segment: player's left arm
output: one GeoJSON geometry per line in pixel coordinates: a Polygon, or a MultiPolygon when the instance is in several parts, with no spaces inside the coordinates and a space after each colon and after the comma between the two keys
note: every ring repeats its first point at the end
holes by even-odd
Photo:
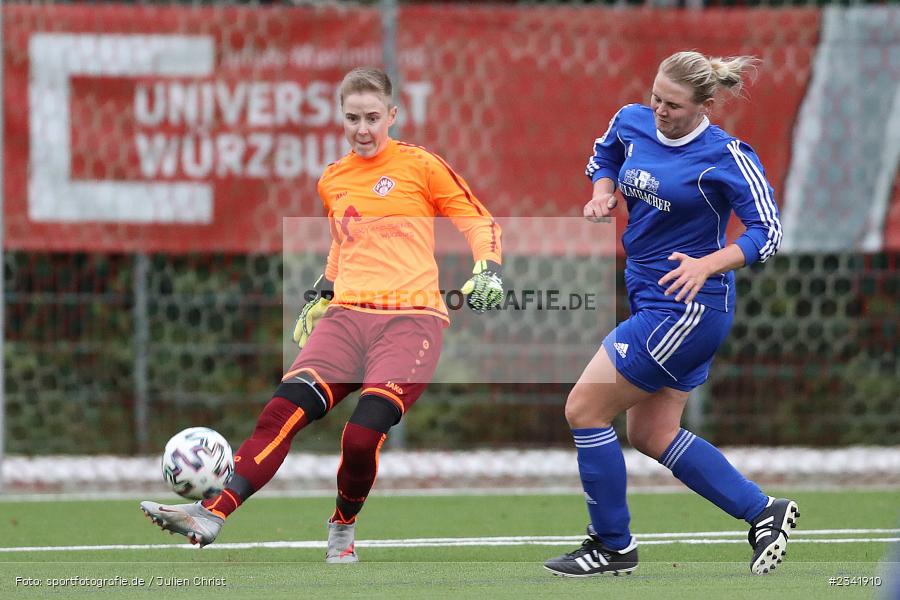
{"type": "Polygon", "coordinates": [[[778,206],[775,200],[774,190],[766,178],[764,170],[754,150],[747,144],[735,140],[729,143],[722,170],[718,176],[723,180],[726,186],[726,194],[733,210],[746,229],[735,242],[744,256],[744,265],[748,266],[756,262],[765,262],[778,251],[782,238],[782,228],[778,206]]]}
{"type": "Polygon", "coordinates": [[[460,289],[466,295],[468,307],[477,312],[498,308],[503,297],[502,270],[501,228],[487,209],[474,194],[464,179],[440,158],[435,156],[436,161],[429,180],[429,188],[438,213],[451,219],[454,225],[465,237],[471,249],[474,261],[473,276],[460,289]]]}
{"type": "Polygon", "coordinates": [[[658,282],[660,286],[667,286],[664,294],[667,296],[675,294],[675,301],[689,304],[699,292],[709,277],[739,268],[745,264],[745,258],[743,252],[737,244],[730,244],[725,247],[704,257],[694,258],[680,252],[674,252],[667,258],[675,264],[676,260],[678,265],[661,278],[658,282]]]}
{"type": "Polygon", "coordinates": [[[719,171],[715,176],[724,183],[724,194],[746,229],[734,243],[704,257],[693,258],[679,252],[671,253],[669,260],[678,261],[679,265],[659,280],[659,285],[667,285],[666,295],[675,294],[675,301],[691,302],[709,277],[768,259],[777,252],[783,236],[778,207],[774,199],[774,190],[767,180],[762,165],[751,147],[736,140],[728,144],[725,156],[716,167],[719,171]]]}

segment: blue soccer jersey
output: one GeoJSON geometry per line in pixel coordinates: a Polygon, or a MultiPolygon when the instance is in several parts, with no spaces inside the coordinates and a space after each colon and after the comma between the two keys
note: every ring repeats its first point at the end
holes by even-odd
{"type": "MultiPolygon", "coordinates": [[[[672,252],[681,252],[696,259],[724,248],[726,228],[732,209],[747,229],[735,242],[743,251],[746,265],[766,260],[777,251],[783,233],[772,188],[753,149],[705,119],[693,132],[678,140],[670,140],[657,131],[652,110],[647,106],[632,104],[621,108],[612,119],[605,134],[594,142],[594,153],[587,165],[586,174],[594,182],[605,177],[614,180],[627,202],[629,218],[622,240],[627,256],[627,268],[636,278],[653,283],[680,263],[668,260],[672,252]]],[[[730,311],[734,303],[734,274],[730,272],[709,278],[694,301],[718,310],[730,311]]]]}

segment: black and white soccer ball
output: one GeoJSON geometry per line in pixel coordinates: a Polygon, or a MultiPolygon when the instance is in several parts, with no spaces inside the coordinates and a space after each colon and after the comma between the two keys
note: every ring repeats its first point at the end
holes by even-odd
{"type": "Polygon", "coordinates": [[[187,499],[199,500],[216,496],[222,491],[234,471],[234,460],[232,450],[226,439],[219,433],[207,427],[192,427],[177,433],[167,442],[162,458],[162,470],[164,479],[174,492],[187,499]]]}

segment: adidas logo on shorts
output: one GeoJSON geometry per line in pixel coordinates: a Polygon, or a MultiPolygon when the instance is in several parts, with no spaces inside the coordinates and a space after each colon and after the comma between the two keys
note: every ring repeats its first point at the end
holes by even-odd
{"type": "Polygon", "coordinates": [[[627,353],[628,349],[628,344],[624,343],[617,343],[619,342],[613,344],[615,349],[622,358],[626,358],[627,353]]]}

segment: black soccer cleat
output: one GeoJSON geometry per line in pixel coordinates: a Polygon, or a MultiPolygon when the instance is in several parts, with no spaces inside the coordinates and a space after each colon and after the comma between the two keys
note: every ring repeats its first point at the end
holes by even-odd
{"type": "Polygon", "coordinates": [[[616,575],[623,574],[629,574],[636,569],[638,562],[638,553],[636,540],[632,537],[630,543],[625,549],[618,551],[607,549],[598,538],[594,535],[589,526],[588,531],[588,538],[582,543],[581,547],[572,552],[546,561],[543,567],[556,575],[566,577],[587,577],[608,574],[616,575]]]}
{"type": "Polygon", "coordinates": [[[775,569],[777,565],[781,563],[786,553],[790,530],[796,527],[800,515],[798,506],[796,502],[788,499],[775,499],[770,497],[767,506],[753,522],[748,535],[748,540],[754,551],[750,567],[752,573],[760,575],[766,574],[775,569]]]}

